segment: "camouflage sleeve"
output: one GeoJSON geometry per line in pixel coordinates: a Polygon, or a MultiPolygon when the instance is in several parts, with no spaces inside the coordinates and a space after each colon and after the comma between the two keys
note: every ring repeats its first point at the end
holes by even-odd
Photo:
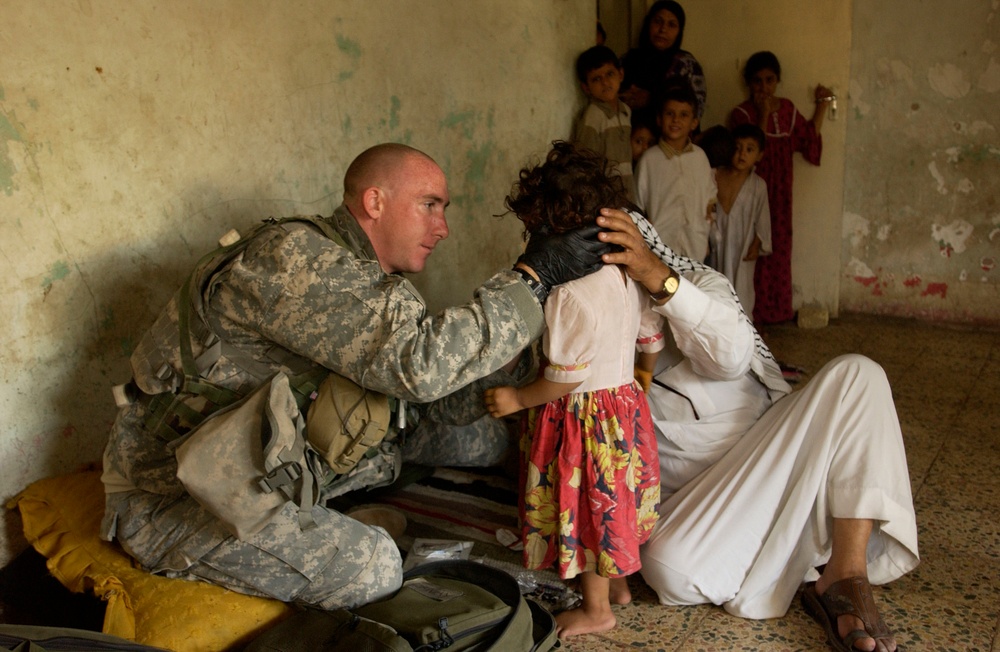
{"type": "Polygon", "coordinates": [[[271,341],[379,392],[418,403],[436,400],[503,367],[542,332],[543,312],[527,286],[514,271],[501,271],[481,286],[469,303],[431,315],[411,283],[401,276],[384,274],[376,260],[363,260],[307,226],[271,230],[214,279],[210,305],[216,325],[226,332],[223,338],[248,351],[260,351],[271,341]]]}
{"type": "Polygon", "coordinates": [[[487,376],[474,381],[462,388],[434,402],[418,406],[421,416],[421,422],[425,421],[450,425],[466,425],[478,419],[487,413],[483,395],[488,388],[504,385],[518,386],[535,377],[535,365],[531,350],[525,350],[511,374],[501,369],[487,376]]]}

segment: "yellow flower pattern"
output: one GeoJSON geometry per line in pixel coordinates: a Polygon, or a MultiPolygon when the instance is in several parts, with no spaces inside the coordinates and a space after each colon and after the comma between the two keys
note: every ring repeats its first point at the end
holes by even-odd
{"type": "Polygon", "coordinates": [[[647,539],[656,522],[659,499],[659,468],[655,436],[644,393],[634,383],[615,388],[570,394],[528,413],[521,442],[523,491],[521,509],[525,566],[533,570],[555,566],[561,577],[570,578],[589,570],[607,577],[618,577],[637,571],[640,566],[638,548],[647,539]]]}

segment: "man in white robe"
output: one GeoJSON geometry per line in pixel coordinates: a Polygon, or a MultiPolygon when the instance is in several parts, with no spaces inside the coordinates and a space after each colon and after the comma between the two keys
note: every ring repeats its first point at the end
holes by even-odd
{"type": "Polygon", "coordinates": [[[817,616],[847,648],[895,650],[895,641],[877,615],[867,584],[893,581],[918,565],[917,530],[901,433],[885,374],[876,363],[860,355],[842,356],[826,364],[802,390],[791,394],[778,366],[741,308],[726,277],[703,265],[677,255],[661,243],[644,217],[606,209],[597,223],[611,230],[600,237],[625,249],[604,257],[605,262],[625,265],[629,274],[660,299],[658,310],[667,320],[668,349],[661,357],[649,399],[658,434],[663,502],[660,521],[642,553],[642,575],[665,605],[717,603],[734,615],[751,618],[782,617],[803,581],[816,581],[805,589],[814,601],[839,595],[859,585],[854,616],[827,610],[817,616]],[[680,275],[680,283],[672,293],[666,281],[672,269],[680,275]]]}

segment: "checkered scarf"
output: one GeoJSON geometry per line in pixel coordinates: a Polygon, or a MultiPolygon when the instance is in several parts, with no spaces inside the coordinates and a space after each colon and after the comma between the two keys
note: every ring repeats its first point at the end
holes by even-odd
{"type": "MultiPolygon", "coordinates": [[[[734,303],[738,307],[743,318],[753,333],[755,346],[755,354],[751,364],[751,370],[766,387],[774,400],[780,396],[788,393],[791,389],[784,380],[779,365],[743,308],[733,287],[729,284],[734,303]]],[[[628,212],[648,246],[664,263],[681,274],[696,272],[708,272],[719,274],[709,266],[678,254],[662,242],[655,229],[645,217],[636,212],[628,212]]]]}

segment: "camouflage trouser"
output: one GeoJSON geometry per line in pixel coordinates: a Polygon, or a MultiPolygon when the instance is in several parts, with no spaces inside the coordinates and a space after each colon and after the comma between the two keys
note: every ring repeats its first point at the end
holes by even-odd
{"type": "MultiPolygon", "coordinates": [[[[199,554],[197,547],[206,540],[198,534],[174,544],[166,554],[161,554],[163,540],[157,530],[168,525],[159,514],[148,511],[160,498],[138,491],[108,497],[117,504],[118,538],[126,551],[151,571],[170,577],[211,582],[244,594],[260,596],[327,609],[357,606],[386,596],[398,589],[402,581],[401,558],[395,543],[382,528],[368,526],[322,506],[313,507],[315,527],[301,531],[296,506],[289,502],[279,516],[260,532],[244,541],[228,535],[187,565],[177,562],[189,553],[199,554]]],[[[183,496],[169,507],[169,521],[175,521],[186,512],[190,522],[217,523],[191,497],[183,496]]]]}
{"type": "MultiPolygon", "coordinates": [[[[221,523],[181,489],[172,475],[175,466],[164,465],[171,471],[148,491],[137,490],[108,494],[103,530],[106,537],[115,537],[129,554],[151,572],[171,577],[207,581],[242,593],[330,609],[362,605],[392,593],[402,584],[401,554],[384,529],[366,525],[320,505],[313,508],[314,528],[300,529],[297,506],[290,502],[262,531],[242,542],[230,534],[221,523]]],[[[509,435],[505,423],[485,417],[462,427],[429,422],[408,432],[404,452],[409,462],[433,465],[489,466],[501,462],[509,448],[509,435]]],[[[143,438],[141,407],[135,406],[120,413],[112,437],[115,460],[124,452],[137,453],[146,448],[129,439],[130,434],[143,438]]],[[[370,465],[377,470],[359,475],[358,480],[367,486],[392,480],[394,464],[370,465]]]]}

